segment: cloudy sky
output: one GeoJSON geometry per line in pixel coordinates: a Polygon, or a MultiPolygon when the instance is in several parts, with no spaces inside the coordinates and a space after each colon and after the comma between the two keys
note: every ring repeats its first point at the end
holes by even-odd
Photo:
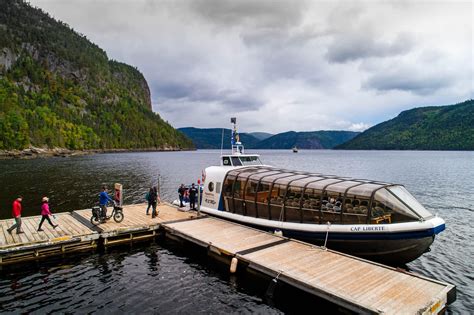
{"type": "Polygon", "coordinates": [[[279,132],[291,130],[304,131],[328,129],[363,130],[382,121],[395,117],[400,111],[418,106],[452,104],[473,98],[473,5],[471,1],[380,1],[218,0],[170,1],[134,0],[30,0],[31,4],[41,8],[54,17],[65,22],[104,49],[109,57],[135,66],[146,76],[152,95],[153,109],[176,127],[229,127],[229,117],[237,116],[241,131],[279,132]]]}

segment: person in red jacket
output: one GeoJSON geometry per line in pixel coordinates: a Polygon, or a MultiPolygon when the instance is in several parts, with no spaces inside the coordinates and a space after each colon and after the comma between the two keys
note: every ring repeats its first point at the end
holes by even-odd
{"type": "Polygon", "coordinates": [[[41,213],[42,217],[38,228],[38,231],[43,231],[42,228],[41,228],[44,221],[47,220],[52,227],[55,228],[58,226],[53,224],[49,216],[51,215],[48,202],[49,202],[49,198],[47,197],[43,197],[42,200],[41,213]]]}
{"type": "Polygon", "coordinates": [[[22,206],[21,204],[22,200],[22,196],[20,196],[13,202],[12,213],[16,223],[7,230],[11,235],[13,229],[17,228],[16,229],[17,234],[25,233],[21,230],[21,216],[22,206]]]}

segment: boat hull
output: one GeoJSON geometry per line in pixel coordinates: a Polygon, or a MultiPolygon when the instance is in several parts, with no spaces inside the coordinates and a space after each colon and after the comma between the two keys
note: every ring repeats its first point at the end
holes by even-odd
{"type": "MultiPolygon", "coordinates": [[[[326,247],[338,251],[373,261],[394,266],[401,266],[416,259],[429,250],[431,244],[433,243],[435,236],[428,236],[420,238],[383,239],[383,236],[379,239],[374,238],[365,240],[361,239],[355,239],[349,235],[345,235],[329,234],[326,247]]],[[[318,233],[312,233],[288,230],[282,231],[284,236],[300,240],[320,246],[324,246],[325,236],[318,233]]]]}
{"type": "MultiPolygon", "coordinates": [[[[365,233],[337,231],[341,227],[346,229],[348,227],[332,225],[333,230],[327,233],[327,248],[345,253],[351,255],[393,266],[402,266],[409,262],[414,260],[429,250],[430,246],[433,242],[436,234],[444,230],[444,222],[440,219],[436,218],[437,222],[432,226],[428,224],[424,225],[430,227],[414,230],[402,229],[380,233],[365,233]]],[[[231,221],[270,232],[278,230],[282,232],[283,236],[314,244],[319,246],[323,246],[326,238],[327,225],[313,225],[317,231],[304,230],[302,223],[300,228],[299,224],[293,224],[291,228],[285,227],[285,224],[277,221],[255,219],[244,216],[231,214],[224,211],[218,211],[210,209],[202,208],[202,212],[231,221]]]]}

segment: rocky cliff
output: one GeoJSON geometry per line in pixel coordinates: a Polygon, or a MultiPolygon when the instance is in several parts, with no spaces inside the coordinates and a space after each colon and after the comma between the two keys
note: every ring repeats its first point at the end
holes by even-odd
{"type": "Polygon", "coordinates": [[[143,75],[135,68],[120,62],[108,59],[106,52],[64,23],[54,20],[46,13],[20,0],[0,0],[0,150],[21,149],[31,146],[52,148],[57,147],[72,149],[180,149],[193,147],[192,142],[181,133],[162,120],[159,115],[152,111],[149,87],[143,75]]]}

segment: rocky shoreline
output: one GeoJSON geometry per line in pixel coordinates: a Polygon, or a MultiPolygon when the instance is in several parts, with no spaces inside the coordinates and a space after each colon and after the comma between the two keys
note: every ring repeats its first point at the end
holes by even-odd
{"type": "Polygon", "coordinates": [[[171,147],[157,148],[131,149],[100,149],[78,150],[72,150],[65,148],[46,148],[31,147],[21,150],[0,150],[0,159],[29,159],[36,158],[59,157],[64,157],[79,156],[95,154],[112,153],[141,152],[151,152],[174,151],[187,151],[193,149],[184,149],[171,147]]]}

